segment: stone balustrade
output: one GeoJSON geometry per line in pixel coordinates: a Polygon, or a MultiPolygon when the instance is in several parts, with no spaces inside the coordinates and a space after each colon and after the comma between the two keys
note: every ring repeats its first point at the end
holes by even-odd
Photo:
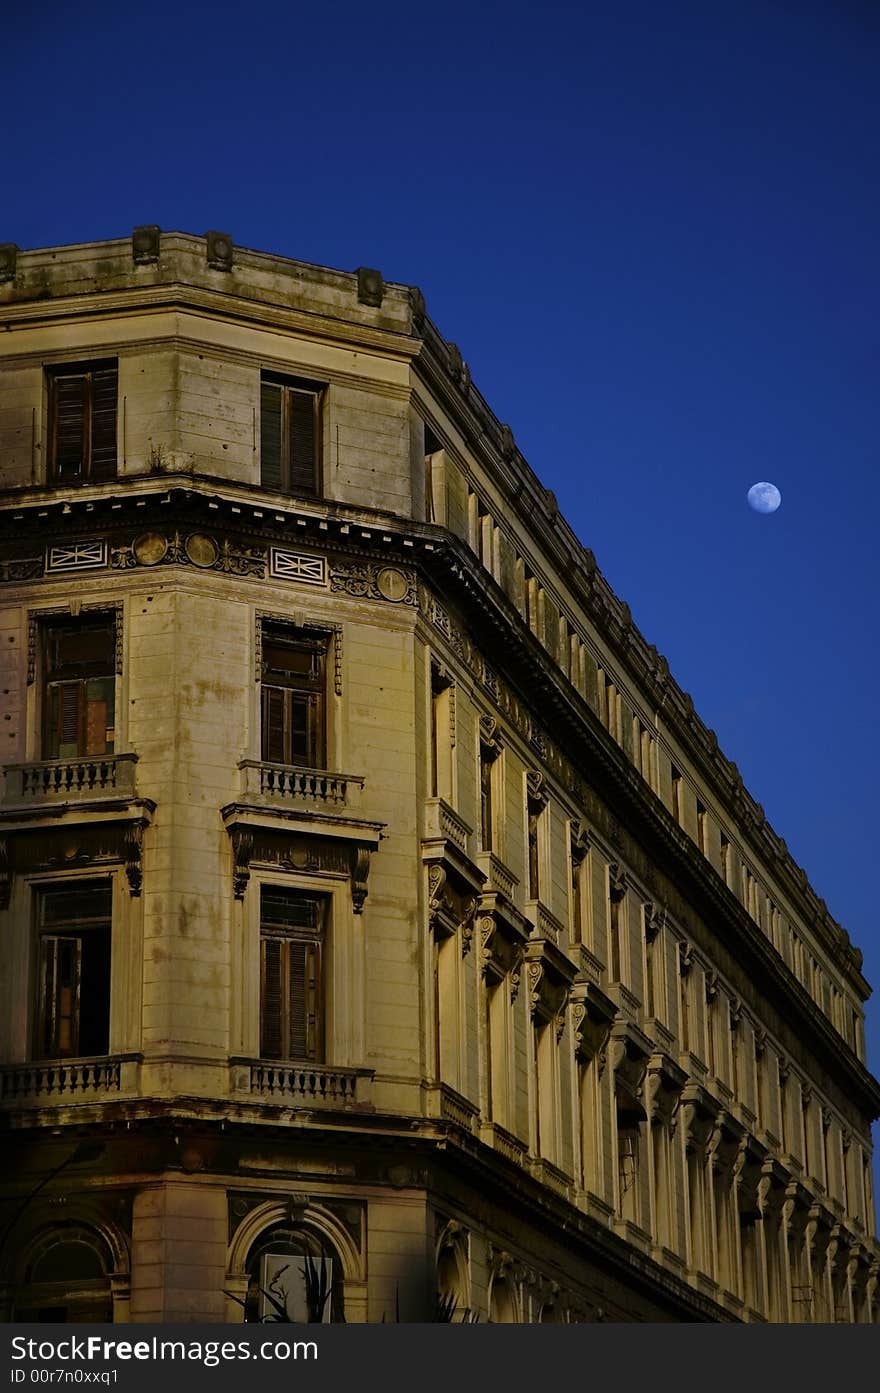
{"type": "Polygon", "coordinates": [[[276,763],[245,760],[238,765],[242,771],[245,795],[278,803],[294,803],[302,801],[335,806],[350,806],[360,793],[364,782],[363,777],[276,763]]]}
{"type": "Polygon", "coordinates": [[[135,766],[138,758],[135,753],[28,762],[7,765],[4,804],[74,801],[133,795],[135,790],[135,766]]]}
{"type": "Polygon", "coordinates": [[[260,1101],[307,1107],[369,1107],[370,1086],[373,1070],[331,1067],[321,1065],[246,1060],[232,1062],[230,1084],[233,1095],[247,1095],[260,1101]]]}
{"type": "Polygon", "coordinates": [[[97,1102],[136,1092],[140,1057],[131,1055],[116,1055],[102,1057],[29,1062],[0,1069],[0,1106],[47,1106],[97,1102]]]}
{"type": "Polygon", "coordinates": [[[444,799],[437,797],[426,800],[424,807],[424,825],[423,838],[432,841],[444,840],[450,842],[466,855],[468,854],[468,840],[472,831],[470,826],[444,799]]]}

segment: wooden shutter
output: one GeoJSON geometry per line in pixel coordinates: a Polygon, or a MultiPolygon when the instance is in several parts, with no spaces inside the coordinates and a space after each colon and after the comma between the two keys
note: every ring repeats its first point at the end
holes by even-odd
{"type": "Polygon", "coordinates": [[[92,479],[98,481],[115,477],[117,464],[117,409],[118,373],[115,367],[96,370],[91,375],[91,429],[90,474],[92,479]]]}
{"type": "Polygon", "coordinates": [[[264,487],[280,491],[282,487],[282,394],[283,390],[280,384],[263,381],[261,385],[261,482],[264,487]]]}
{"type": "Polygon", "coordinates": [[[283,1023],[284,996],[282,972],[282,956],[285,945],[282,940],[265,936],[261,940],[261,992],[260,1015],[261,1057],[267,1059],[279,1059],[285,1056],[283,1023]]]}
{"type": "Polygon", "coordinates": [[[84,476],[87,456],[88,384],[87,374],[53,377],[51,387],[51,401],[53,414],[51,474],[58,479],[72,479],[84,476]]]}
{"type": "Polygon", "coordinates": [[[289,694],[282,688],[263,685],[262,690],[262,758],[270,762],[289,763],[289,746],[285,740],[285,699],[289,694]]]}
{"type": "Polygon", "coordinates": [[[319,945],[312,942],[292,940],[287,943],[289,959],[289,1052],[291,1058],[315,1061],[319,1056],[319,945]]]}
{"type": "Polygon", "coordinates": [[[48,713],[46,737],[46,758],[75,758],[82,753],[80,736],[81,718],[81,700],[83,693],[83,684],[77,680],[53,684],[48,691],[48,713]]]}
{"type": "Polygon", "coordinates": [[[316,422],[317,398],[315,394],[289,388],[289,487],[291,492],[297,494],[315,494],[317,490],[316,463],[316,422]]]}

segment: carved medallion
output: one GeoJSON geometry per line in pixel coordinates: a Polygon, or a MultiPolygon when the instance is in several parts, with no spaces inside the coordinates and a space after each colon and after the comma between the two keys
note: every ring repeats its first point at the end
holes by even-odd
{"type": "Polygon", "coordinates": [[[168,549],[168,543],[166,538],[155,532],[149,532],[136,539],[132,545],[132,549],[139,564],[149,566],[159,564],[164,558],[168,549]]]}
{"type": "Polygon", "coordinates": [[[378,571],[376,578],[376,585],[381,595],[385,600],[395,603],[401,603],[406,597],[410,588],[408,580],[404,573],[395,567],[384,567],[378,571]]]}
{"type": "Polygon", "coordinates": [[[203,534],[192,534],[186,538],[185,551],[188,558],[194,566],[206,569],[211,568],[217,560],[219,555],[219,549],[216,542],[210,537],[203,534]]]}

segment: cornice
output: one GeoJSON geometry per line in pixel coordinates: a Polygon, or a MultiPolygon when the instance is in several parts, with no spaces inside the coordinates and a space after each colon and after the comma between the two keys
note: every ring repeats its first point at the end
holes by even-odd
{"type": "Polygon", "coordinates": [[[149,314],[164,310],[192,311],[223,321],[234,321],[285,333],[298,333],[307,337],[372,348],[384,354],[408,360],[420,353],[420,342],[407,333],[307,310],[291,308],[182,282],[171,281],[112,290],[82,292],[44,299],[0,304],[0,318],[7,329],[63,323],[123,314],[142,313],[149,314]]]}

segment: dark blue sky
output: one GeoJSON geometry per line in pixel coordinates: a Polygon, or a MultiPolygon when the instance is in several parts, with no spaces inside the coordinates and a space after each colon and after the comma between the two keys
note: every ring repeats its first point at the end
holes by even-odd
{"type": "MultiPolygon", "coordinates": [[[[420,284],[439,328],[459,344],[481,387],[649,637],[656,643],[829,906],[864,950],[867,976],[880,986],[880,942],[875,921],[878,660],[874,630],[878,569],[878,195],[880,8],[873,0],[612,0],[569,7],[547,4],[308,6],[265,0],[256,8],[156,4],[144,7],[42,5],[38,21],[19,6],[5,16],[1,238],[29,247],[123,235],[141,221],[196,232],[226,228],[240,244],[346,268],[374,264],[390,279],[420,284]],[[764,518],[746,508],[747,487],[765,478],[782,489],[782,510],[764,518]]],[[[880,1009],[869,1008],[872,1068],[880,1072],[880,1009]]]]}

